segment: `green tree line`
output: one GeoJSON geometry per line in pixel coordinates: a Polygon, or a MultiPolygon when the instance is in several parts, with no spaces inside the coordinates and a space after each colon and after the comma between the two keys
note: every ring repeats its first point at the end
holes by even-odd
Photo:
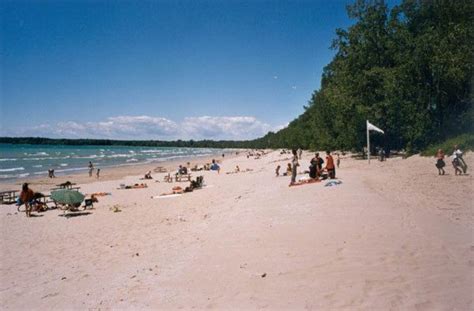
{"type": "Polygon", "coordinates": [[[24,144],[47,145],[75,145],[79,146],[83,145],[108,146],[134,146],[157,147],[180,147],[203,148],[236,148],[243,149],[256,147],[255,141],[248,140],[242,141],[221,140],[217,141],[213,140],[186,140],[165,141],[159,140],[121,140],[99,139],[57,139],[38,137],[0,137],[0,143],[9,144],[24,144]]]}
{"type": "Polygon", "coordinates": [[[462,133],[472,133],[473,115],[472,102],[473,62],[474,4],[473,0],[406,0],[390,9],[383,1],[369,1],[359,0],[346,8],[349,16],[355,23],[347,29],[336,29],[336,39],[331,43],[336,55],[324,69],[320,89],[313,93],[304,113],[290,123],[288,127],[257,140],[257,144],[266,147],[300,147],[312,149],[329,149],[360,150],[366,143],[365,121],[367,120],[385,130],[385,135],[373,135],[374,144],[389,149],[421,150],[427,146],[462,133]]]}

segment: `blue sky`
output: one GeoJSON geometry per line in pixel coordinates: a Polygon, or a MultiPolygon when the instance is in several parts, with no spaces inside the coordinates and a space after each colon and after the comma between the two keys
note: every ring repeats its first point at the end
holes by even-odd
{"type": "Polygon", "coordinates": [[[245,139],[257,137],[283,126],[303,112],[303,108],[314,90],[319,88],[323,67],[330,62],[334,52],[329,49],[336,28],[350,26],[345,9],[349,1],[75,1],[1,1],[1,60],[0,135],[132,139],[245,139]]]}

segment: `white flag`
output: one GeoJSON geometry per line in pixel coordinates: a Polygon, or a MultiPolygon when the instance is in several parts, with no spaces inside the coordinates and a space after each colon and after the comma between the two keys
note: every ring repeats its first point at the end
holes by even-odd
{"type": "Polygon", "coordinates": [[[379,132],[384,133],[384,131],[372,124],[367,120],[367,130],[370,130],[368,131],[373,130],[379,132]]]}

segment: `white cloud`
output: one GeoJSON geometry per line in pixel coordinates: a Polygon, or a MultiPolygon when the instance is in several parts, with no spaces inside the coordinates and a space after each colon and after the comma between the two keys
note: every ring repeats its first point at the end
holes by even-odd
{"type": "Polygon", "coordinates": [[[117,116],[110,117],[103,121],[81,123],[73,121],[63,121],[53,125],[49,124],[42,124],[32,127],[25,127],[17,129],[2,129],[0,136],[35,136],[57,138],[92,138],[115,139],[154,139],[158,140],[191,139],[211,139],[215,140],[226,139],[236,140],[257,138],[274,129],[268,124],[250,116],[225,116],[219,117],[213,116],[187,117],[178,122],[166,118],[147,116],[117,116]]]}
{"type": "Polygon", "coordinates": [[[293,90],[297,89],[297,86],[292,86],[292,89],[295,89],[293,90]]]}
{"type": "Polygon", "coordinates": [[[272,77],[276,80],[277,78],[278,80],[278,76],[275,75],[275,76],[272,77]]]}

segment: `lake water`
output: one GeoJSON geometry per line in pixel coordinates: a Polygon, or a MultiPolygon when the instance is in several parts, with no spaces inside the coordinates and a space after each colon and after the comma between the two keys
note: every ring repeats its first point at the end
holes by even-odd
{"type": "Polygon", "coordinates": [[[89,160],[93,163],[95,168],[102,168],[123,166],[166,161],[182,158],[192,158],[198,156],[209,156],[221,154],[226,151],[222,149],[202,148],[153,147],[104,146],[76,146],[54,145],[22,145],[0,144],[0,180],[10,180],[19,178],[41,176],[47,176],[48,169],[54,169],[57,176],[73,173],[77,171],[87,171],[89,160]]]}

